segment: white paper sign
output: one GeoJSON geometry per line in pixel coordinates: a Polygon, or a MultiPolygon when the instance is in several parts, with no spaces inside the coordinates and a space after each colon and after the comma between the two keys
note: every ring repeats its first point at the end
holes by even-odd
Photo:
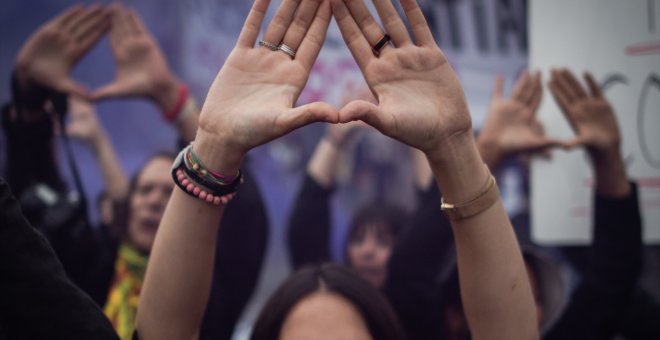
{"type": "MultiPolygon", "coordinates": [[[[660,0],[533,0],[530,4],[530,67],[541,69],[547,82],[552,67],[567,67],[580,76],[585,69],[592,72],[615,109],[623,137],[622,149],[629,177],[638,181],[645,243],[660,244],[660,0]]],[[[537,159],[532,163],[532,238],[539,244],[585,244],[591,241],[593,197],[593,173],[582,150],[567,152],[557,150],[550,161],[537,159]]],[[[573,133],[546,86],[543,103],[538,114],[550,136],[567,139],[572,137],[573,133]]]]}

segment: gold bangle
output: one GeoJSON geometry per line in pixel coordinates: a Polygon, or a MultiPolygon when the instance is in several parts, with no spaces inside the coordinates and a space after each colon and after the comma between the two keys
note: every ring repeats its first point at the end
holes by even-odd
{"type": "Polygon", "coordinates": [[[483,188],[478,195],[474,198],[462,203],[453,204],[444,202],[444,197],[441,198],[441,209],[451,221],[458,221],[478,215],[492,206],[499,200],[500,196],[499,190],[495,179],[486,166],[488,174],[488,178],[483,188]]]}

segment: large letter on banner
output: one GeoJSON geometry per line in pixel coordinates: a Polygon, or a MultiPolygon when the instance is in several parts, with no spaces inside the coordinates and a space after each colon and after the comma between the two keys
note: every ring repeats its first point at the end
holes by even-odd
{"type": "MultiPolygon", "coordinates": [[[[580,76],[584,70],[590,70],[603,87],[605,94],[614,107],[623,137],[622,153],[625,158],[628,176],[638,182],[645,243],[660,243],[660,0],[552,0],[532,0],[530,6],[530,65],[543,71],[546,81],[552,67],[567,67],[580,76]]],[[[568,152],[556,149],[551,160],[536,159],[532,165],[532,238],[540,244],[582,244],[590,242],[593,204],[593,174],[583,150],[568,152]]],[[[574,134],[547,89],[538,116],[545,125],[547,133],[553,137],[569,139],[574,134]]]]}

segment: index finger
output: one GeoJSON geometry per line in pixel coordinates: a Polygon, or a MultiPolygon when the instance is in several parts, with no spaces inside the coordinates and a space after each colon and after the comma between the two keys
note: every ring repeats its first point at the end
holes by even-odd
{"type": "Polygon", "coordinates": [[[501,99],[503,95],[504,79],[502,75],[503,74],[498,74],[496,77],[494,86],[493,87],[492,100],[497,100],[501,99]]]}
{"type": "Polygon", "coordinates": [[[543,96],[543,90],[542,85],[541,76],[540,72],[537,71],[534,84],[534,89],[533,95],[528,106],[533,112],[535,114],[539,106],[543,96]]]}
{"type": "Polygon", "coordinates": [[[529,106],[531,105],[537,93],[541,92],[540,79],[540,75],[537,71],[536,73],[529,75],[526,85],[523,89],[521,96],[521,101],[524,105],[529,106]]]}
{"type": "Polygon", "coordinates": [[[582,86],[577,80],[573,73],[566,69],[560,70],[560,79],[563,79],[573,93],[577,98],[584,98],[588,95],[582,86]]]}
{"type": "Polygon", "coordinates": [[[83,11],[83,6],[79,4],[71,7],[60,14],[54,19],[53,20],[53,24],[64,27],[64,26],[68,25],[71,20],[72,20],[83,11]]]}
{"type": "Polygon", "coordinates": [[[247,17],[238,39],[237,46],[241,47],[250,48],[254,47],[264,18],[270,2],[270,0],[255,0],[255,1],[247,17]]]}
{"type": "Polygon", "coordinates": [[[589,87],[590,91],[592,95],[593,96],[598,98],[603,97],[603,94],[600,88],[600,87],[594,79],[591,73],[589,72],[585,72],[584,77],[589,87]]]}
{"type": "Polygon", "coordinates": [[[332,15],[330,5],[328,1],[323,1],[317,11],[312,23],[299,46],[296,58],[303,63],[304,67],[310,72],[316,59],[322,47],[332,15]]]}
{"type": "Polygon", "coordinates": [[[144,34],[148,33],[146,26],[139,15],[140,14],[137,14],[135,10],[129,10],[128,12],[129,24],[131,25],[132,31],[137,33],[138,34],[144,34]]]}
{"type": "Polygon", "coordinates": [[[510,97],[522,102],[524,102],[523,97],[524,90],[527,85],[529,81],[529,74],[528,70],[524,70],[520,76],[518,78],[512,90],[510,97]]]}
{"type": "Polygon", "coordinates": [[[332,10],[344,40],[361,70],[364,70],[368,62],[373,59],[376,58],[369,43],[356,22],[343,0],[332,0],[332,10]]]}

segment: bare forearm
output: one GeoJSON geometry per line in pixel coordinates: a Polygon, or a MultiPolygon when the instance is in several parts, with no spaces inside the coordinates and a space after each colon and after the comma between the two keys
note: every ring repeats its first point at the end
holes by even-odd
{"type": "MultiPolygon", "coordinates": [[[[458,258],[460,283],[464,309],[469,322],[473,339],[529,339],[538,337],[534,301],[519,246],[512,228],[500,201],[478,215],[463,220],[452,222],[458,258]]],[[[479,194],[487,180],[487,173],[470,132],[445,145],[442,155],[427,154],[437,182],[443,194],[445,201],[455,203],[467,201],[479,194]]]]}
{"type": "Polygon", "coordinates": [[[309,175],[324,188],[330,188],[334,183],[339,155],[338,146],[332,144],[326,136],[320,140],[308,164],[307,169],[309,175]]]}
{"type": "MultiPolygon", "coordinates": [[[[142,339],[192,339],[197,337],[210,292],[217,235],[219,228],[219,223],[224,209],[190,197],[176,186],[161,222],[152,251],[138,310],[138,327],[142,339]]],[[[237,170],[243,157],[230,157],[223,153],[219,143],[207,143],[200,132],[194,148],[202,162],[210,168],[227,173],[231,173],[237,170]],[[225,160],[237,160],[229,163],[225,160]]]]}
{"type": "Polygon", "coordinates": [[[210,292],[217,233],[222,210],[212,205],[190,197],[176,187],[173,192],[159,228],[151,254],[149,264],[140,298],[137,321],[141,339],[196,339],[197,337],[210,292]]]}
{"type": "MultiPolygon", "coordinates": [[[[186,101],[181,107],[173,123],[173,125],[177,130],[183,142],[188,143],[194,140],[198,127],[198,122],[200,110],[196,102],[190,93],[188,93],[186,101]]],[[[155,87],[158,89],[152,97],[154,104],[158,106],[163,113],[168,112],[174,109],[180,99],[183,84],[176,79],[173,75],[166,77],[167,81],[164,81],[155,87]]]]}
{"type": "Polygon", "coordinates": [[[104,179],[106,190],[110,198],[117,200],[125,198],[128,192],[129,183],[126,175],[119,161],[108,137],[103,133],[101,133],[93,144],[93,148],[104,179]]]}

